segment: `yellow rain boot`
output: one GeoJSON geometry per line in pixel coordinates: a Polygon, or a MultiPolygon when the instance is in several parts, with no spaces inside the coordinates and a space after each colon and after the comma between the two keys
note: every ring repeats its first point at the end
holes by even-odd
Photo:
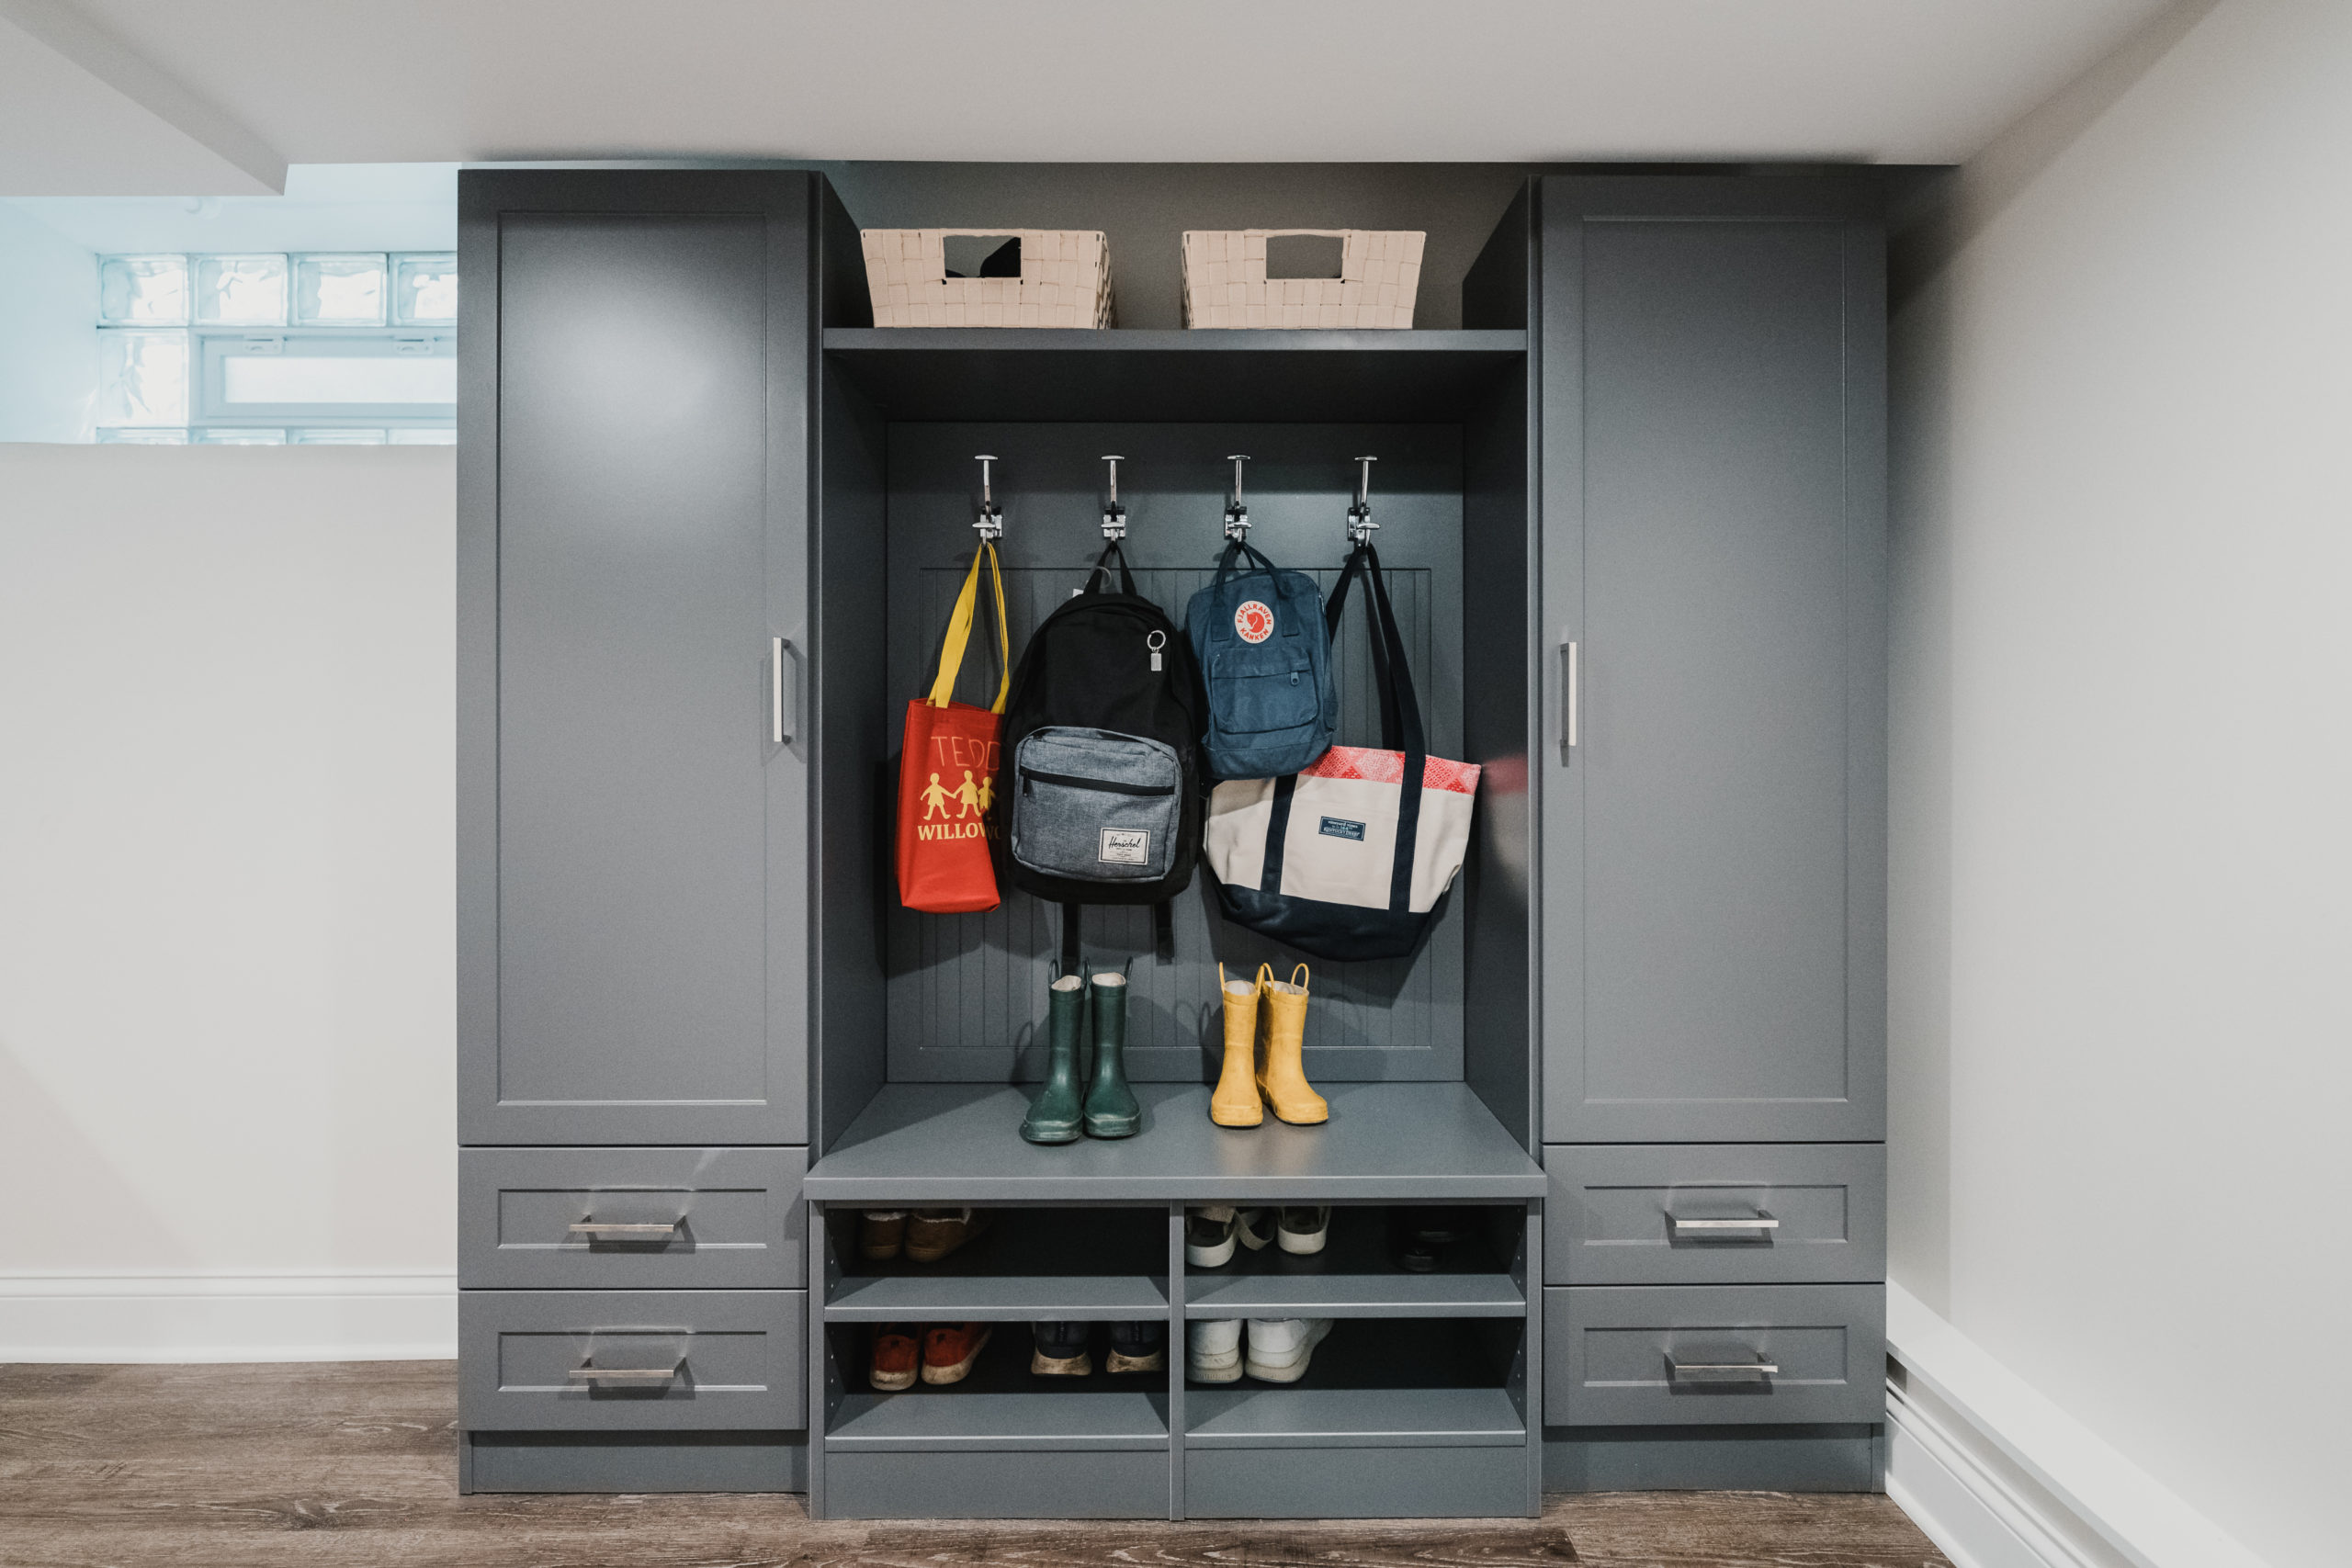
{"type": "Polygon", "coordinates": [[[1262,1106],[1253,1077],[1254,1048],[1261,994],[1257,984],[1226,978],[1221,964],[1219,969],[1224,1012],[1225,1055],[1220,1077],[1213,1094],[1210,1110],[1212,1122],[1223,1127],[1255,1127],[1262,1122],[1262,1106]]]}
{"type": "Polygon", "coordinates": [[[1261,1010],[1267,1021],[1264,1050],[1257,1073],[1258,1087],[1281,1120],[1295,1124],[1316,1124],[1328,1121],[1328,1102],[1315,1092],[1303,1072],[1303,1035],[1309,996],[1307,965],[1297,964],[1290,983],[1272,979],[1271,966],[1261,965],[1261,1010]]]}

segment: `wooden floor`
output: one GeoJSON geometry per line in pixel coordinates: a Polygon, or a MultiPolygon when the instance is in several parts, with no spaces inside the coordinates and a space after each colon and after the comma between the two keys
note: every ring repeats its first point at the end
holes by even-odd
{"type": "Polygon", "coordinates": [[[811,1522],[791,1496],[458,1496],[454,1489],[455,1381],[451,1363],[394,1362],[259,1366],[0,1366],[0,1563],[9,1568],[266,1568],[317,1564],[346,1568],[749,1568],[857,1564],[943,1568],[976,1565],[1306,1564],[1507,1567],[1580,1562],[1600,1568],[1951,1568],[1948,1562],[1885,1497],[1731,1494],[1629,1494],[1552,1499],[1542,1519],[1463,1522],[929,1525],[811,1522]]]}

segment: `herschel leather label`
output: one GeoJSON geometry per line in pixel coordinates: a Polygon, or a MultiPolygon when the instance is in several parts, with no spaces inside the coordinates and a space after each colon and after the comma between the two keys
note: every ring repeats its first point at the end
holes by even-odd
{"type": "Polygon", "coordinates": [[[1325,816],[1320,818],[1319,834],[1361,842],[1365,839],[1365,826],[1364,822],[1325,816]]]}
{"type": "Polygon", "coordinates": [[[1125,864],[1148,864],[1149,861],[1149,831],[1146,829],[1101,829],[1098,859],[1104,863],[1125,864]]]}

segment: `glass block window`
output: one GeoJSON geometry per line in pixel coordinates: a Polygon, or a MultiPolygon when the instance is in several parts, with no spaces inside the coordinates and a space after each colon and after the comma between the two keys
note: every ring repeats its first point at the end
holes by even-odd
{"type": "Polygon", "coordinates": [[[295,281],[295,323],[306,325],[381,325],[386,321],[387,261],[383,254],[310,254],[292,257],[295,281]]]}
{"type": "Polygon", "coordinates": [[[185,425],[188,421],[189,336],[187,331],[104,327],[98,333],[100,357],[100,423],[111,425],[185,425]]]}
{"type": "Polygon", "coordinates": [[[457,317],[458,281],[456,256],[452,254],[417,254],[394,256],[391,261],[391,318],[395,325],[455,324],[457,317]]]}
{"type": "Polygon", "coordinates": [[[198,324],[283,325],[287,320],[288,287],[288,257],[281,254],[223,254],[195,256],[195,320],[198,324]]]}
{"type": "Polygon", "coordinates": [[[107,325],[180,325],[188,321],[187,259],[181,255],[119,255],[102,258],[100,269],[100,322],[107,325]]]}
{"type": "Polygon", "coordinates": [[[100,256],[100,440],[117,444],[443,445],[455,441],[457,266],[454,253],[157,254],[100,256]]]}

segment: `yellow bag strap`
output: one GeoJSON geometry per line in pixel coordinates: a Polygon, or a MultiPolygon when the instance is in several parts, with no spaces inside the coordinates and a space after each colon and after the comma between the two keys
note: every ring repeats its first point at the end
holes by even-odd
{"type": "Polygon", "coordinates": [[[1008,704],[1010,681],[1009,637],[1000,563],[993,542],[984,540],[978,547],[953,609],[944,642],[937,676],[927,700],[934,707],[945,707],[951,702],[975,617],[982,557],[986,558],[990,572],[996,609],[996,639],[1001,674],[999,690],[990,711],[1002,715],[1008,704]]]}

